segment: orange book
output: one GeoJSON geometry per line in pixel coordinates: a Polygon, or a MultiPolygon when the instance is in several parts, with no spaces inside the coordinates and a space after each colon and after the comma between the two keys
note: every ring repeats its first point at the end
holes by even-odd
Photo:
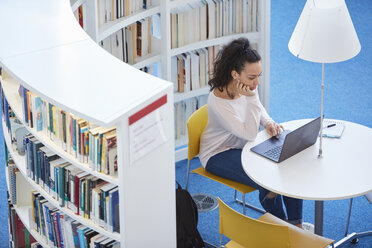
{"type": "Polygon", "coordinates": [[[134,62],[137,57],[137,24],[135,23],[131,25],[130,24],[130,28],[132,32],[132,48],[133,60],[134,62]]]}
{"type": "Polygon", "coordinates": [[[83,23],[83,11],[82,6],[79,6],[78,10],[79,22],[80,26],[83,28],[84,28],[83,23]]]}
{"type": "Polygon", "coordinates": [[[151,53],[151,33],[152,19],[150,16],[148,19],[148,28],[147,32],[148,38],[148,53],[151,53]]]}
{"type": "Polygon", "coordinates": [[[178,66],[178,72],[177,77],[178,75],[178,92],[182,93],[183,91],[184,93],[184,66],[183,57],[181,56],[177,56],[178,66]]]}

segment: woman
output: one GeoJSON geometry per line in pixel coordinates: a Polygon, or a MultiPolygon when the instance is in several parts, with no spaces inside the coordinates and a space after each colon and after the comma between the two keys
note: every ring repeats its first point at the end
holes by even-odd
{"type": "Polygon", "coordinates": [[[233,180],[253,187],[259,190],[259,197],[261,204],[266,211],[297,226],[302,227],[302,200],[283,196],[273,193],[258,185],[247,176],[242,167],[241,158],[242,149],[247,141],[252,141],[256,138],[260,125],[264,126],[267,132],[272,136],[278,136],[282,130],[282,126],[274,122],[263,107],[258,97],[257,88],[262,71],[261,64],[261,58],[257,51],[251,48],[248,39],[241,38],[233,41],[221,50],[218,54],[215,62],[213,76],[209,83],[211,87],[211,91],[209,95],[207,104],[208,108],[208,123],[201,137],[199,158],[206,170],[218,176],[233,180]],[[283,209],[282,197],[286,208],[287,217],[283,209]]]}

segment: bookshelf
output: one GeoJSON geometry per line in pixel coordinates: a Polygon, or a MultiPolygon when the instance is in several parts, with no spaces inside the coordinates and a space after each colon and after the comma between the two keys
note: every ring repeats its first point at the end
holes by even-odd
{"type": "MultiPolygon", "coordinates": [[[[0,42],[0,65],[2,69],[1,84],[5,98],[16,116],[29,133],[50,150],[80,170],[119,187],[119,213],[120,233],[109,231],[91,220],[76,214],[57,200],[42,186],[28,176],[26,158],[13,149],[6,124],[3,123],[4,138],[12,158],[21,175],[20,179],[28,186],[23,190],[17,189],[17,194],[24,194],[22,202],[18,203],[15,208],[24,224],[43,247],[50,247],[48,241],[35,230],[32,215],[31,190],[33,190],[65,216],[113,240],[120,242],[120,247],[176,247],[174,146],[173,131],[173,92],[171,83],[138,70],[118,60],[102,49],[81,29],[71,10],[71,2],[65,1],[36,0],[31,2],[23,0],[3,0],[0,9],[0,28],[2,35],[0,42]],[[117,134],[117,155],[118,171],[116,178],[91,169],[87,164],[83,163],[55,143],[42,131],[37,131],[26,123],[19,89],[20,85],[60,109],[101,127],[115,127],[117,134]],[[160,131],[164,133],[162,140],[152,140],[144,144],[143,135],[137,132],[142,126],[151,128],[154,120],[158,121],[160,131]],[[149,202],[157,205],[150,208],[149,202]],[[156,142],[157,147],[150,147],[156,142]]],[[[75,9],[88,2],[72,1],[75,9]]]]}
{"type": "MultiPolygon", "coordinates": [[[[100,42],[121,29],[126,27],[144,18],[159,14],[160,16],[160,22],[158,27],[161,38],[156,38],[151,53],[135,61],[133,66],[138,69],[149,66],[157,62],[159,63],[161,73],[157,76],[177,84],[172,76],[172,58],[184,54],[196,51],[207,47],[220,46],[226,44],[232,40],[241,37],[245,37],[249,39],[251,43],[256,45],[259,52],[262,57],[263,74],[259,88],[259,92],[260,98],[265,108],[269,111],[270,69],[270,0],[261,1],[259,0],[210,0],[164,0],[160,1],[153,1],[152,6],[147,9],[138,10],[131,14],[106,23],[98,28],[97,13],[99,13],[99,8],[96,1],[92,1],[80,2],[86,10],[86,20],[87,32],[96,42],[100,42]],[[227,28],[206,39],[200,40],[192,39],[182,46],[172,47],[172,14],[179,13],[185,15],[188,11],[200,8],[200,13],[205,10],[204,16],[208,17],[209,5],[217,12],[222,8],[232,9],[226,16],[226,23],[231,24],[235,13],[241,14],[242,19],[249,18],[253,18],[249,22],[252,27],[246,28],[237,32],[232,28],[227,28]],[[244,15],[236,9],[244,9],[243,4],[248,4],[247,10],[250,14],[244,15]],[[253,7],[256,11],[252,11],[253,7]]],[[[174,100],[175,106],[181,102],[190,99],[194,99],[208,94],[208,87],[181,93],[175,91],[175,96],[174,100]]],[[[183,135],[175,134],[176,140],[176,150],[175,157],[176,161],[181,160],[186,158],[187,150],[187,136],[183,131],[183,135]]],[[[78,3],[73,3],[73,10],[77,8],[78,3]]],[[[207,30],[211,27],[207,19],[207,30]]],[[[188,22],[188,26],[194,27],[195,25],[188,22]]],[[[137,1],[132,2],[123,0],[124,3],[130,2],[132,4],[137,1]]],[[[221,11],[219,15],[223,16],[225,12],[221,11]]],[[[192,21],[189,16],[187,20],[192,21]]],[[[177,123],[175,126],[177,134],[177,123]]],[[[202,16],[198,16],[199,20],[202,16]]]]}

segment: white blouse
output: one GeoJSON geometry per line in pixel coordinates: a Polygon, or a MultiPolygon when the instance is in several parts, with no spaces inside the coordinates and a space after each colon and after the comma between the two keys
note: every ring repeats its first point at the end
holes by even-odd
{"type": "Polygon", "coordinates": [[[267,124],[272,121],[267,112],[262,105],[257,94],[253,96],[242,96],[236,99],[226,99],[218,97],[212,92],[210,92],[207,103],[208,113],[208,123],[204,131],[201,136],[199,157],[202,164],[205,167],[209,158],[221,152],[234,148],[242,149],[247,141],[253,141],[256,137],[261,123],[265,128],[267,124]]]}

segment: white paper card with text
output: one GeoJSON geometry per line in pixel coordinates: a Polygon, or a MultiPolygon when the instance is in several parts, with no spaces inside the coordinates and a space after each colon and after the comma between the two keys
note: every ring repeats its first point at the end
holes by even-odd
{"type": "Polygon", "coordinates": [[[130,160],[131,165],[136,161],[156,148],[167,141],[168,137],[166,132],[167,128],[164,120],[166,108],[165,104],[166,102],[166,95],[146,107],[130,117],[129,120],[130,160]]]}

